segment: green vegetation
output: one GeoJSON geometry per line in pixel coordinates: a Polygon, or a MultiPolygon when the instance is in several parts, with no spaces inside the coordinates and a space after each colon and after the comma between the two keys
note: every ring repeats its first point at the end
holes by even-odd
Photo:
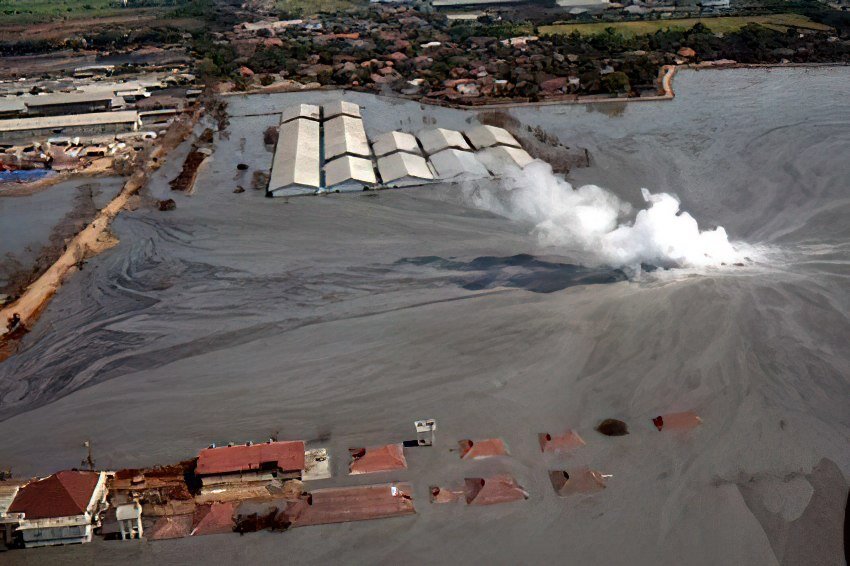
{"type": "Polygon", "coordinates": [[[288,17],[297,18],[314,15],[320,13],[333,13],[355,9],[368,7],[368,0],[276,0],[275,3],[276,8],[282,17],[288,17]]]}
{"type": "Polygon", "coordinates": [[[63,19],[98,18],[127,14],[126,8],[155,8],[178,7],[188,3],[193,0],[129,0],[125,9],[120,0],[0,0],[0,25],[27,24],[40,23],[63,19]]]}
{"type": "Polygon", "coordinates": [[[702,23],[714,33],[726,33],[738,31],[749,24],[758,24],[773,30],[783,32],[790,28],[810,29],[821,31],[830,30],[829,26],[814,22],[804,15],[786,13],[781,14],[757,16],[700,18],[631,21],[625,22],[606,22],[575,24],[559,24],[539,27],[540,35],[569,34],[575,32],[585,35],[593,35],[602,33],[610,27],[624,36],[631,37],[653,33],[665,30],[688,30],[698,23],[702,23]]]}

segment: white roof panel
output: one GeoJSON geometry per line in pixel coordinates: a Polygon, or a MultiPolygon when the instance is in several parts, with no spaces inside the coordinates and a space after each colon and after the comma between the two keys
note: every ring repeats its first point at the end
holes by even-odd
{"type": "Polygon", "coordinates": [[[320,149],[319,122],[300,118],[280,125],[278,141],[275,151],[268,190],[273,193],[286,194],[311,194],[320,188],[320,166],[319,159],[320,149]]]}
{"type": "Polygon", "coordinates": [[[461,133],[458,131],[441,128],[422,129],[417,135],[422,147],[428,155],[436,153],[448,148],[452,148],[468,150],[471,149],[461,133]]]}
{"type": "Polygon", "coordinates": [[[452,179],[457,177],[478,178],[490,176],[487,169],[477,160],[475,154],[467,151],[463,151],[455,149],[447,149],[430,156],[431,162],[439,179],[452,179]]]}
{"type": "Polygon", "coordinates": [[[373,147],[375,155],[379,157],[398,151],[402,151],[417,154],[422,154],[416,139],[412,134],[399,131],[392,131],[380,135],[374,140],[373,147]]]}
{"type": "Polygon", "coordinates": [[[330,160],[341,155],[348,154],[366,157],[370,157],[370,150],[362,119],[348,116],[340,116],[324,122],[324,130],[325,160],[330,160]]]}
{"type": "Polygon", "coordinates": [[[376,179],[373,166],[371,161],[363,158],[346,155],[325,163],[324,169],[325,173],[325,187],[330,189],[345,184],[354,184],[359,185],[376,183],[376,179]]]}
{"type": "Polygon", "coordinates": [[[354,103],[342,100],[337,100],[324,105],[324,118],[327,120],[341,115],[345,115],[358,118],[361,117],[359,105],[354,103]]]}
{"type": "Polygon", "coordinates": [[[125,123],[139,123],[139,115],[137,111],[118,111],[116,112],[103,112],[57,116],[24,118],[4,120],[0,120],[0,132],[11,132],[25,130],[59,128],[78,126],[86,126],[125,123]]]}
{"type": "Polygon", "coordinates": [[[297,118],[305,118],[315,120],[320,120],[320,107],[316,105],[306,104],[297,104],[285,108],[281,115],[281,124],[288,122],[297,118]]]}
{"type": "Polygon", "coordinates": [[[477,153],[478,160],[484,164],[491,173],[495,175],[500,175],[504,173],[508,167],[512,167],[524,168],[535,160],[523,149],[499,145],[483,149],[477,153]]]}
{"type": "Polygon", "coordinates": [[[503,145],[515,147],[521,147],[517,140],[505,129],[493,126],[484,125],[480,125],[466,131],[466,135],[476,149],[481,149],[498,145],[503,145]]]}
{"type": "Polygon", "coordinates": [[[402,182],[418,179],[427,180],[433,179],[433,175],[425,159],[421,156],[403,152],[397,152],[378,159],[378,167],[383,183],[402,182]]]}

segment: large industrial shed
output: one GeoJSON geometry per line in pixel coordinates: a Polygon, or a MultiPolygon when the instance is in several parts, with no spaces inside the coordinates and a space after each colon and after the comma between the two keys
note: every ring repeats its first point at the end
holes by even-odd
{"type": "Polygon", "coordinates": [[[399,151],[421,155],[421,150],[416,139],[412,134],[399,131],[391,131],[380,135],[373,141],[373,150],[377,158],[399,151]]]}
{"type": "Polygon", "coordinates": [[[280,123],[283,124],[299,118],[303,118],[318,121],[320,120],[320,107],[316,105],[306,104],[297,104],[286,108],[282,113],[280,123]]]}
{"type": "Polygon", "coordinates": [[[520,148],[521,146],[514,136],[505,129],[493,126],[485,125],[480,125],[466,131],[466,136],[476,149],[481,149],[501,145],[520,148]]]}
{"type": "Polygon", "coordinates": [[[378,158],[378,167],[383,183],[389,186],[399,186],[420,185],[428,181],[433,180],[434,176],[426,161],[422,156],[404,152],[396,152],[391,154],[378,158]]]}
{"type": "Polygon", "coordinates": [[[325,175],[325,188],[331,191],[345,192],[358,191],[368,186],[376,184],[377,180],[375,176],[374,168],[371,160],[350,155],[344,155],[336,159],[325,163],[324,169],[325,175]]]}
{"type": "Polygon", "coordinates": [[[361,118],[360,108],[357,104],[342,100],[337,100],[325,105],[324,106],[324,114],[323,119],[328,120],[343,115],[357,118],[361,118]]]}
{"type": "Polygon", "coordinates": [[[427,154],[431,155],[449,148],[465,150],[470,150],[471,148],[461,133],[458,131],[441,128],[422,129],[417,135],[422,147],[427,154]]]}
{"type": "Polygon", "coordinates": [[[456,149],[447,149],[430,156],[431,163],[437,173],[437,178],[447,180],[461,178],[480,178],[489,176],[487,169],[479,162],[473,153],[456,149]]]}
{"type": "Polygon", "coordinates": [[[62,116],[40,117],[0,120],[0,142],[10,143],[21,140],[30,141],[34,139],[54,137],[58,135],[73,136],[112,134],[126,132],[137,131],[140,125],[140,119],[137,111],[119,111],[117,112],[102,112],[62,116]]]}
{"type": "Polygon", "coordinates": [[[370,157],[370,150],[362,119],[344,115],[324,121],[324,156],[327,161],[346,154],[365,157],[370,157]]]}
{"type": "Polygon", "coordinates": [[[290,196],[315,193],[321,188],[320,167],[320,139],[319,122],[310,119],[298,118],[285,123],[280,126],[278,141],[273,160],[270,180],[267,193],[274,196],[290,196]]]}
{"type": "Polygon", "coordinates": [[[510,167],[524,168],[535,160],[522,148],[498,145],[486,148],[480,151],[476,154],[480,162],[494,175],[501,175],[507,172],[510,167]]]}

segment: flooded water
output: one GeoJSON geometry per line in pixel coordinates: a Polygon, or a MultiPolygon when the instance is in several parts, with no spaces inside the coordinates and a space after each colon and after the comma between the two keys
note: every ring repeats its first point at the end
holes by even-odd
{"type": "MultiPolygon", "coordinates": [[[[158,172],[150,192],[175,197],[178,209],[166,213],[145,209],[122,213],[113,226],[122,243],[96,259],[65,284],[15,356],[0,365],[0,463],[24,475],[78,466],[89,438],[97,465],[107,468],[178,462],[210,443],[280,438],[324,439],[336,477],[316,486],[413,480],[418,515],[385,521],[152,543],[99,542],[81,547],[37,550],[39,562],[82,561],[176,563],[210,560],[276,562],[283,553],[302,563],[414,563],[755,564],[839,564],[850,460],[850,221],[850,115],[847,104],[850,70],[830,69],[684,71],[675,78],[675,101],[633,103],[615,111],[579,106],[511,109],[518,120],[556,134],[563,144],[590,149],[593,166],[570,173],[574,186],[593,182],[639,208],[642,188],[676,194],[701,227],[725,226],[730,239],[760,252],[743,265],[649,271],[627,278],[616,266],[590,268],[568,252],[539,240],[528,225],[473,207],[451,186],[297,199],[266,199],[248,180],[272,161],[261,135],[286,103],[331,100],[332,92],[232,98],[230,129],[200,172],[194,196],[171,194],[166,184],[181,168],[179,155],[158,172]],[[408,450],[409,471],[351,480],[345,476],[347,447],[408,440],[416,418],[438,419],[438,445],[408,450]],[[527,502],[484,508],[429,505],[427,486],[461,484],[464,477],[510,471],[531,494],[527,502]],[[547,470],[585,466],[611,474],[607,489],[592,496],[562,499],[550,487],[547,470]],[[454,449],[458,439],[498,437],[505,439],[513,457],[479,462],[460,461],[454,449]],[[588,443],[574,455],[560,458],[540,455],[536,433],[576,429],[588,443]],[[704,424],[688,434],[658,432],[650,420],[661,413],[697,411],[704,424]],[[592,429],[609,416],[627,421],[632,434],[613,439],[592,429]]],[[[475,114],[347,94],[362,106],[369,135],[398,126],[413,131],[430,124],[462,128],[475,114]]],[[[32,559],[29,551],[8,554],[10,564],[32,559]]]]}

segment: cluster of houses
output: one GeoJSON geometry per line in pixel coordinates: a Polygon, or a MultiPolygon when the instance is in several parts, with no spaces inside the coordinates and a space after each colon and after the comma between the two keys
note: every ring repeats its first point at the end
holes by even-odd
{"type": "Polygon", "coordinates": [[[368,13],[339,13],[310,19],[245,23],[222,35],[222,40],[234,47],[245,81],[293,89],[332,85],[376,92],[391,90],[401,95],[428,101],[475,105],[510,100],[570,99],[579,95],[636,93],[642,95],[657,95],[656,73],[632,79],[631,90],[612,92],[600,81],[603,75],[624,70],[635,75],[636,64],[650,57],[655,68],[674,62],[675,54],[625,54],[621,57],[606,57],[569,48],[550,37],[518,34],[514,37],[489,37],[484,26],[477,36],[473,27],[460,33],[444,15],[425,13],[407,5],[379,5],[371,8],[368,13]]]}
{"type": "Polygon", "coordinates": [[[394,187],[421,185],[439,180],[446,181],[481,178],[504,173],[509,168],[522,169],[534,161],[512,134],[502,128],[485,125],[474,126],[464,132],[442,128],[426,128],[415,134],[399,131],[385,132],[369,142],[359,106],[352,102],[338,100],[324,106],[300,104],[286,108],[282,114],[267,194],[271,196],[292,196],[330,191],[337,192],[359,191],[365,188],[394,187]]]}
{"type": "MultiPolygon", "coordinates": [[[[158,540],[269,529],[280,530],[304,526],[415,515],[412,483],[401,481],[309,489],[306,484],[333,476],[326,448],[309,448],[304,441],[271,441],[201,449],[196,458],[173,465],[113,471],[65,470],[43,478],[21,481],[5,478],[0,481],[0,549],[90,543],[95,535],[114,540],[146,539],[158,540]]],[[[481,477],[465,477],[462,484],[429,487],[430,501],[436,505],[462,501],[471,506],[500,504],[528,499],[529,494],[509,473],[497,472],[481,477]]],[[[350,448],[347,475],[396,474],[408,468],[405,450],[435,445],[436,420],[415,420],[417,438],[397,444],[350,448]]],[[[586,467],[548,471],[552,487],[559,497],[590,494],[604,489],[609,476],[586,467]]],[[[453,450],[464,461],[511,457],[502,438],[476,440],[462,439],[453,450]]],[[[569,430],[562,434],[539,433],[538,437],[541,454],[567,454],[586,445],[579,433],[569,430]]],[[[688,431],[702,423],[692,411],[658,416],[651,421],[658,430],[688,431]]],[[[624,422],[606,418],[595,430],[610,437],[629,434],[624,422]]]]}

